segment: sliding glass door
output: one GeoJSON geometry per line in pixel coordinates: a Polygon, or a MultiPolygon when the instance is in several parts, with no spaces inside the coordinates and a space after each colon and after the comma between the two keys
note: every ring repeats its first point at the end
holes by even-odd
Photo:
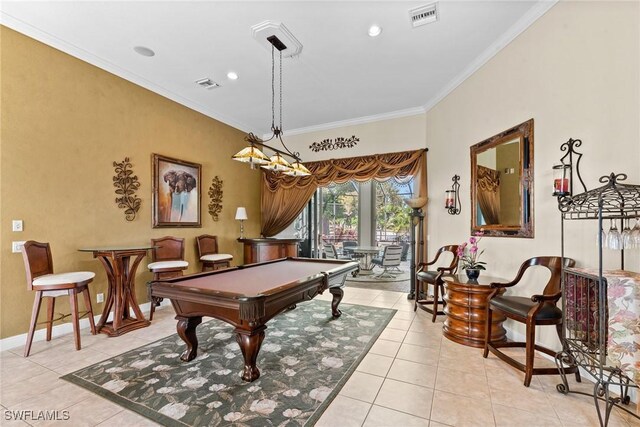
{"type": "Polygon", "coordinates": [[[344,241],[358,242],[359,238],[359,226],[360,212],[359,208],[360,200],[360,187],[358,183],[354,181],[341,184],[331,184],[318,190],[318,199],[319,217],[318,231],[320,236],[319,247],[326,243],[334,244],[340,253],[344,241]]]}
{"type": "Polygon", "coordinates": [[[393,178],[382,182],[375,181],[373,188],[375,195],[375,229],[376,243],[379,245],[394,244],[406,242],[410,241],[410,219],[411,209],[405,204],[404,200],[412,197],[413,192],[412,187],[413,180],[400,181],[393,178]]]}
{"type": "Polygon", "coordinates": [[[403,201],[413,196],[413,180],[399,180],[392,178],[383,182],[373,180],[361,183],[354,181],[341,184],[332,184],[318,189],[307,206],[293,224],[277,237],[294,237],[304,239],[301,245],[301,256],[322,257],[324,244],[334,244],[338,253],[347,253],[343,249],[346,245],[371,246],[381,247],[390,244],[407,245],[410,239],[410,209],[403,201]]]}

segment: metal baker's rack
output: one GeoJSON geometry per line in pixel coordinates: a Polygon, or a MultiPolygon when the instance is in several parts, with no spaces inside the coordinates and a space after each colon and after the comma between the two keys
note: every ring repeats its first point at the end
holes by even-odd
{"type": "MultiPolygon", "coordinates": [[[[571,139],[561,146],[561,151],[568,151],[561,160],[562,164],[553,168],[564,168],[569,169],[571,184],[564,194],[555,194],[558,198],[558,206],[561,213],[561,255],[565,257],[565,221],[582,220],[597,220],[598,265],[594,275],[562,269],[562,287],[563,329],[562,350],[556,356],[556,362],[561,375],[562,383],[557,385],[557,390],[562,394],[573,393],[591,396],[594,401],[601,426],[607,426],[613,406],[618,407],[636,417],[640,418],[637,414],[625,407],[630,403],[629,388],[638,388],[638,384],[619,367],[611,365],[607,360],[608,328],[608,309],[606,272],[603,268],[603,220],[619,221],[621,231],[625,221],[640,217],[640,186],[621,183],[627,179],[626,174],[611,173],[600,178],[601,187],[587,191],[578,169],[581,153],[576,152],[574,148],[581,146],[581,141],[571,139]],[[566,365],[573,366],[577,365],[592,376],[596,382],[592,394],[570,389],[564,369],[566,365]],[[585,191],[573,196],[573,157],[577,157],[575,173],[585,191]],[[577,326],[576,320],[586,312],[593,315],[581,318],[588,324],[585,328],[577,326]],[[605,406],[604,413],[601,409],[599,402],[604,402],[605,406]],[[569,293],[573,293],[569,299],[569,293]]],[[[624,247],[620,251],[620,269],[624,270],[624,247]]]]}

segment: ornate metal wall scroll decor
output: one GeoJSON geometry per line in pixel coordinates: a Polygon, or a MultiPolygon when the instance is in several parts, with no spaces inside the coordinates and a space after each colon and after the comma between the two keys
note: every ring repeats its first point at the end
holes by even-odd
{"type": "Polygon", "coordinates": [[[340,149],[347,148],[351,148],[355,146],[359,142],[359,138],[354,135],[350,138],[338,137],[334,141],[329,138],[325,139],[320,142],[313,142],[308,148],[315,152],[335,150],[340,149]]]}
{"type": "Polygon", "coordinates": [[[123,161],[119,163],[114,161],[113,164],[116,174],[113,178],[113,184],[116,188],[115,193],[120,197],[116,197],[115,201],[117,204],[118,208],[125,209],[125,219],[128,221],[133,221],[141,205],[141,199],[135,195],[135,191],[139,189],[140,185],[137,175],[133,175],[132,164],[127,156],[123,161]]]}
{"type": "Polygon", "coordinates": [[[223,182],[217,175],[212,179],[212,183],[209,189],[208,193],[212,202],[208,205],[209,213],[214,221],[219,221],[219,214],[222,209],[222,204],[223,192],[222,188],[223,182]]]}

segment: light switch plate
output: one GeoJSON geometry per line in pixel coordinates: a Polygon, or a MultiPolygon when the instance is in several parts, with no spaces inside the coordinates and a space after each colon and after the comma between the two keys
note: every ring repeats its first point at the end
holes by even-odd
{"type": "Polygon", "coordinates": [[[23,221],[21,220],[13,220],[12,223],[12,231],[16,232],[20,232],[23,231],[23,221]]]}
{"type": "Polygon", "coordinates": [[[13,241],[12,244],[12,252],[15,253],[21,253],[21,250],[23,246],[25,243],[25,241],[13,241]]]}

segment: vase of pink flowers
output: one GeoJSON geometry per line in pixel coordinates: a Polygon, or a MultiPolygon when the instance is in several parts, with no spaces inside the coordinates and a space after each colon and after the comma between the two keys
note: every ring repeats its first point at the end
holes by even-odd
{"type": "Polygon", "coordinates": [[[469,238],[469,242],[465,242],[458,246],[457,254],[459,258],[460,266],[464,270],[469,280],[477,280],[481,270],[486,270],[485,266],[485,262],[479,260],[480,256],[484,253],[485,250],[479,251],[478,244],[482,238],[482,233],[480,232],[469,238]]]}

